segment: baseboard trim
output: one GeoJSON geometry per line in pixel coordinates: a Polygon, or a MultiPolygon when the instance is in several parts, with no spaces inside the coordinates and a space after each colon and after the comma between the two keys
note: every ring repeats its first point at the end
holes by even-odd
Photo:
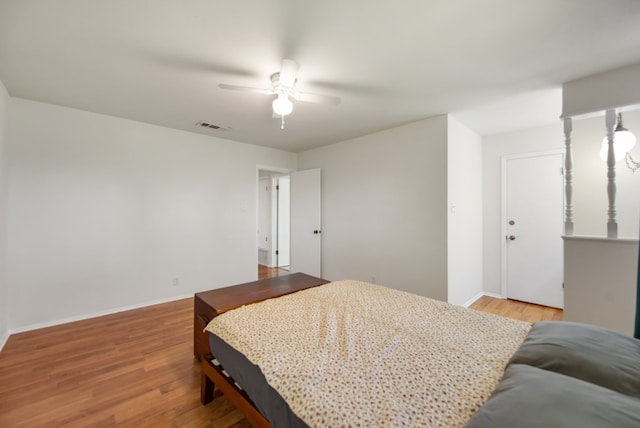
{"type": "Polygon", "coordinates": [[[141,308],[174,301],[193,297],[193,293],[186,295],[182,295],[161,299],[154,300],[126,306],[76,316],[38,323],[9,330],[9,335],[7,336],[7,340],[10,335],[59,325],[93,318],[141,308]]]}
{"type": "Polygon", "coordinates": [[[468,308],[469,307],[479,299],[484,296],[500,299],[504,298],[500,295],[494,293],[484,292],[480,292],[475,296],[470,299],[465,303],[461,306],[468,308]]]}
{"type": "Polygon", "coordinates": [[[476,295],[460,306],[467,308],[476,301],[483,296],[483,293],[481,292],[476,295]]]}
{"type": "Polygon", "coordinates": [[[0,352],[2,352],[2,350],[4,347],[10,336],[10,332],[6,332],[1,338],[0,336],[0,352]]]}
{"type": "Polygon", "coordinates": [[[499,294],[491,293],[487,292],[483,292],[482,295],[489,297],[495,298],[498,299],[505,299],[505,297],[499,294]]]}
{"type": "MultiPolygon", "coordinates": [[[[49,321],[11,329],[4,335],[0,339],[0,353],[12,334],[20,333],[59,325],[88,319],[117,313],[126,311],[155,305],[193,297],[193,293],[186,295],[182,295],[161,299],[154,300],[126,306],[76,316],[49,321]]],[[[503,297],[495,293],[481,292],[460,306],[467,308],[476,301],[483,296],[487,296],[502,299],[503,297]]]]}

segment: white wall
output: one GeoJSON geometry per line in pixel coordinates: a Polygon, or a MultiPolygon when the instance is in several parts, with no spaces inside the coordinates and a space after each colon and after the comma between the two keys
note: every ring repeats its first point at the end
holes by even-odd
{"type": "Polygon", "coordinates": [[[299,169],[322,168],[322,275],[331,280],[350,278],[369,281],[442,300],[447,298],[447,116],[439,116],[396,128],[301,153],[298,160],[299,169]]]}
{"type": "Polygon", "coordinates": [[[482,141],[480,136],[476,134],[451,115],[448,118],[448,232],[448,302],[457,305],[469,304],[483,292],[482,241],[482,141]]]}
{"type": "Polygon", "coordinates": [[[257,279],[256,243],[257,164],[295,170],[296,158],[294,154],[62,107],[12,98],[11,103],[11,122],[9,138],[9,241],[10,327],[17,330],[67,319],[72,319],[124,307],[189,295],[194,292],[257,279]],[[179,286],[173,286],[175,276],[179,279],[179,286]]]}
{"type": "Polygon", "coordinates": [[[9,330],[9,305],[8,303],[9,295],[7,273],[7,229],[8,225],[7,216],[7,183],[6,150],[8,138],[8,123],[9,115],[10,97],[2,82],[0,80],[0,351],[8,338],[9,330]]]}
{"type": "MultiPolygon", "coordinates": [[[[487,137],[483,138],[483,205],[484,258],[483,265],[484,291],[488,293],[501,294],[501,250],[502,238],[501,229],[500,160],[502,155],[538,152],[564,148],[563,126],[559,120],[557,125],[543,127],[487,137]]],[[[607,206],[606,179],[606,163],[599,158],[600,145],[605,133],[604,116],[574,120],[573,129],[574,187],[574,235],[606,236],[607,206]]],[[[620,237],[638,237],[638,220],[640,213],[640,170],[633,175],[622,160],[617,165],[617,206],[620,237]]],[[[626,127],[640,137],[640,110],[623,112],[623,120],[626,127]]],[[[636,159],[640,159],[640,143],[632,152],[636,159]]]]}

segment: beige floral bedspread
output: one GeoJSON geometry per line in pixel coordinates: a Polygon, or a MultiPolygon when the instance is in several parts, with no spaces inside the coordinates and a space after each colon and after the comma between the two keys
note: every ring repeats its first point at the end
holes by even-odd
{"type": "Polygon", "coordinates": [[[242,307],[214,318],[206,329],[222,338],[261,368],[267,380],[289,404],[292,410],[310,426],[397,427],[402,426],[461,427],[489,396],[502,376],[505,365],[530,329],[530,324],[455,306],[409,293],[357,281],[338,281],[282,297],[242,307]]]}

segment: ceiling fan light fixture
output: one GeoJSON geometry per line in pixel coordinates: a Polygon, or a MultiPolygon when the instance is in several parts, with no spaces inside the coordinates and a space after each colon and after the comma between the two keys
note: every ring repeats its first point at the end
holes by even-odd
{"type": "Polygon", "coordinates": [[[273,118],[282,118],[282,122],[281,128],[284,128],[284,117],[292,113],[293,107],[292,98],[299,101],[334,106],[339,105],[341,101],[339,97],[335,96],[298,92],[296,88],[297,78],[297,74],[299,67],[298,63],[289,59],[283,59],[280,71],[274,73],[270,75],[271,83],[271,88],[261,88],[224,84],[217,85],[222,89],[259,93],[266,95],[277,95],[277,98],[272,102],[273,118]]]}
{"type": "Polygon", "coordinates": [[[293,109],[293,105],[286,94],[279,94],[277,98],[273,101],[272,105],[274,113],[281,116],[285,116],[291,113],[293,109]]]}

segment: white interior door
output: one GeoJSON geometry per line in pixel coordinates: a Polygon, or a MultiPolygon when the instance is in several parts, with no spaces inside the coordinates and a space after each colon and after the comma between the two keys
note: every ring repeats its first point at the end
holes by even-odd
{"type": "Polygon", "coordinates": [[[563,308],[563,246],[561,237],[563,233],[563,177],[562,172],[563,156],[558,153],[506,159],[506,237],[506,286],[508,298],[549,306],[563,308]]]}
{"type": "Polygon", "coordinates": [[[288,267],[290,264],[290,178],[287,176],[282,176],[277,179],[277,260],[277,267],[288,267]]]}
{"type": "Polygon", "coordinates": [[[319,168],[309,170],[293,172],[290,177],[290,272],[300,272],[321,278],[321,172],[319,168]]]}
{"type": "Polygon", "coordinates": [[[271,197],[270,188],[270,181],[268,177],[259,179],[258,188],[258,248],[267,251],[270,247],[271,215],[271,205],[270,201],[271,197]]]}

